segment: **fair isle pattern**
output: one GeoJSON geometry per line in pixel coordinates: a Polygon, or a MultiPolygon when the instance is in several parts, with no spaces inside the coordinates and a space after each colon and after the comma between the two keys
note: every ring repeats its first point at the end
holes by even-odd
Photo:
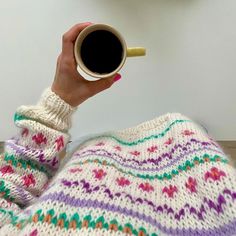
{"type": "Polygon", "coordinates": [[[25,235],[30,236],[49,235],[90,235],[94,236],[109,235],[134,235],[138,236],[181,235],[191,236],[198,235],[236,235],[236,176],[235,169],[228,164],[228,159],[217,143],[213,140],[197,125],[186,117],[179,114],[168,114],[126,130],[106,133],[88,140],[81,144],[63,168],[60,173],[55,173],[59,166],[59,154],[69,140],[68,130],[70,126],[71,115],[74,109],[70,107],[51,91],[47,90],[43,95],[38,105],[18,108],[15,117],[15,122],[19,130],[19,134],[6,142],[5,154],[0,158],[0,189],[1,203],[0,212],[1,224],[0,235],[25,235]]]}

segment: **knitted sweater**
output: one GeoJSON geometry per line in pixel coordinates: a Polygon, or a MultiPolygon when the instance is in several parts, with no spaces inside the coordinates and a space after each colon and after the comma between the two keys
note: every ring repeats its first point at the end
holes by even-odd
{"type": "Polygon", "coordinates": [[[71,115],[76,110],[68,105],[49,89],[47,89],[36,106],[20,106],[15,115],[15,123],[19,130],[18,135],[6,141],[5,152],[0,159],[0,205],[0,235],[25,235],[30,236],[47,235],[95,235],[99,236],[116,235],[154,236],[161,235],[236,235],[236,176],[235,169],[228,164],[228,158],[219,146],[203,129],[188,118],[180,114],[168,114],[134,127],[120,131],[108,132],[83,142],[71,156],[65,166],[57,172],[60,162],[59,154],[64,149],[70,138],[68,131],[71,126],[71,115]]]}

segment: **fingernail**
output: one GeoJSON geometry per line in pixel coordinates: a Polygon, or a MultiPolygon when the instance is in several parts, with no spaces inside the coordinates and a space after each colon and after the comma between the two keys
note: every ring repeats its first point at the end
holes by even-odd
{"type": "Polygon", "coordinates": [[[113,81],[115,82],[121,79],[121,75],[119,74],[118,74],[114,77],[113,81]]]}

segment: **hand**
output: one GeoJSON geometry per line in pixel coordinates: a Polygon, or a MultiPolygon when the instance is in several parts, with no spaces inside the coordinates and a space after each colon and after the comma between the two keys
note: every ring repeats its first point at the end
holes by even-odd
{"type": "Polygon", "coordinates": [[[76,61],[74,57],[74,44],[76,39],[78,35],[83,29],[92,24],[93,23],[88,22],[74,25],[70,30],[63,35],[62,42],[62,51],[57,60],[57,64],[55,76],[54,81],[51,88],[59,97],[72,106],[76,107],[90,97],[104,90],[109,88],[114,82],[121,78],[121,77],[118,73],[112,77],[95,81],[89,81],[83,78],[77,70],[77,65],[76,61]]]}

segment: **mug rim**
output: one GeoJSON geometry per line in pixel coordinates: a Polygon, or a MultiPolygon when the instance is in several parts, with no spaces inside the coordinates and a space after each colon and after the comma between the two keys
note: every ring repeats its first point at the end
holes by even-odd
{"type": "Polygon", "coordinates": [[[89,26],[88,26],[80,32],[76,39],[74,46],[74,54],[76,61],[77,65],[87,74],[93,77],[98,78],[105,78],[110,77],[118,72],[123,66],[126,60],[127,56],[127,46],[126,42],[120,32],[108,24],[96,23],[89,26]],[[105,74],[100,74],[93,72],[86,67],[82,60],[80,53],[81,45],[85,37],[89,34],[96,30],[106,30],[114,34],[120,41],[122,45],[123,49],[123,57],[121,62],[119,66],[113,71],[109,73],[105,74]]]}

